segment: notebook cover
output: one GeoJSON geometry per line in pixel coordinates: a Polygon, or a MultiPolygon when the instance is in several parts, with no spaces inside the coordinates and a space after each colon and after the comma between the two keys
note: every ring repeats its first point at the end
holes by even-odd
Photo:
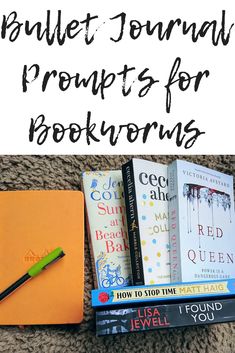
{"type": "Polygon", "coordinates": [[[23,285],[0,303],[0,325],[56,324],[77,323],[82,322],[83,314],[84,276],[84,207],[83,194],[79,191],[7,191],[0,194],[0,292],[24,274],[37,261],[55,248],[60,246],[66,254],[63,258],[23,285]]]}

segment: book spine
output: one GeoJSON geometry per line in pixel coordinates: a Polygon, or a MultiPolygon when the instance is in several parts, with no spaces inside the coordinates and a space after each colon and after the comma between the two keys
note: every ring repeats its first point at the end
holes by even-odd
{"type": "Polygon", "coordinates": [[[123,309],[100,311],[96,311],[96,332],[97,336],[144,331],[163,329],[177,327],[211,324],[235,321],[235,298],[232,299],[214,300],[188,303],[148,306],[123,309]]]}
{"type": "Polygon", "coordinates": [[[127,221],[129,240],[132,271],[133,279],[133,285],[145,285],[144,276],[141,248],[140,240],[139,227],[137,204],[135,185],[133,165],[133,161],[129,161],[129,162],[122,166],[122,172],[124,187],[124,192],[126,208],[127,216],[127,221]]]}
{"type": "Polygon", "coordinates": [[[228,297],[235,296],[234,280],[221,281],[213,281],[191,282],[180,283],[165,285],[158,285],[136,286],[120,288],[93,290],[92,293],[92,307],[97,308],[130,304],[139,303],[147,304],[153,302],[157,302],[164,301],[171,302],[175,300],[189,300],[202,298],[221,297],[228,297]]]}
{"type": "Polygon", "coordinates": [[[169,190],[169,228],[170,250],[171,276],[171,282],[173,283],[182,281],[181,268],[180,255],[181,257],[180,250],[180,240],[179,217],[179,213],[178,194],[177,171],[177,166],[176,162],[171,163],[168,168],[169,190]]]}

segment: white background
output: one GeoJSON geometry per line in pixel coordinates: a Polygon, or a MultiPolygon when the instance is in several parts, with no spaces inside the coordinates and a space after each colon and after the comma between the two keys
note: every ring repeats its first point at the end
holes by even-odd
{"type": "Polygon", "coordinates": [[[235,20],[235,0],[225,1],[191,1],[185,0],[151,1],[112,1],[108,0],[70,1],[29,1],[9,0],[0,2],[0,27],[4,15],[8,16],[12,10],[17,12],[19,23],[29,20],[32,24],[39,21],[45,24],[47,8],[51,10],[53,30],[56,23],[58,9],[62,9],[62,30],[73,19],[81,21],[85,19],[87,12],[100,17],[91,24],[91,32],[105,22],[98,31],[92,44],[87,46],[84,40],[84,30],[73,40],[67,39],[64,45],[60,47],[56,42],[51,46],[47,45],[45,39],[38,43],[34,35],[26,37],[22,26],[20,36],[11,44],[8,39],[0,39],[0,88],[1,92],[0,117],[0,154],[95,154],[100,153],[123,154],[136,153],[165,154],[194,154],[199,153],[226,154],[235,153],[233,123],[235,116],[234,97],[235,63],[235,28],[232,29],[229,45],[224,46],[220,43],[216,48],[211,42],[211,29],[205,38],[199,38],[198,43],[192,43],[190,35],[182,36],[182,26],[173,28],[171,40],[160,42],[156,34],[150,37],[146,35],[144,29],[140,38],[134,41],[128,35],[128,24],[130,20],[137,19],[144,24],[148,18],[154,24],[162,20],[166,26],[171,19],[181,18],[189,23],[196,22],[199,26],[205,21],[217,20],[219,32],[222,15],[222,10],[226,9],[226,31],[235,20]],[[105,91],[105,99],[101,100],[100,95],[93,96],[89,87],[76,89],[73,85],[65,92],[59,91],[57,78],[50,80],[46,93],[41,92],[42,75],[48,70],[66,71],[72,75],[78,72],[83,77],[88,77],[94,70],[118,73],[122,70],[124,64],[136,67],[135,73],[130,75],[129,80],[135,79],[139,73],[147,67],[154,78],[160,80],[144,98],[138,98],[137,93],[143,85],[137,83],[129,97],[123,97],[121,93],[121,81],[118,77],[113,85],[105,91]],[[180,122],[184,125],[192,119],[196,120],[194,126],[207,133],[198,137],[193,147],[187,150],[176,146],[175,138],[159,140],[158,129],[152,131],[147,143],[143,145],[141,141],[142,132],[135,143],[129,143],[123,130],[115,147],[110,146],[107,135],[103,138],[98,131],[101,120],[117,125],[133,122],[142,127],[147,123],[155,121],[167,128],[173,128],[176,123],[180,122]],[[98,143],[93,142],[88,146],[84,135],[77,143],[70,143],[67,132],[62,142],[56,144],[49,133],[47,141],[41,147],[34,142],[29,142],[28,135],[31,118],[36,119],[38,115],[44,114],[48,125],[59,122],[66,127],[73,122],[85,126],[87,111],[92,111],[91,121],[98,124],[94,134],[102,140],[98,143]],[[186,92],[182,92],[176,87],[172,87],[172,105],[170,115],[165,112],[166,91],[164,86],[167,82],[174,61],[177,56],[182,57],[181,70],[194,75],[199,71],[210,70],[210,77],[202,79],[200,89],[195,93],[192,85],[186,92]],[[28,92],[23,94],[21,85],[23,66],[35,64],[39,64],[41,70],[39,78],[28,86],[28,92]],[[117,36],[119,24],[108,19],[124,11],[127,15],[126,26],[123,40],[116,44],[109,39],[110,35],[117,36]]]}

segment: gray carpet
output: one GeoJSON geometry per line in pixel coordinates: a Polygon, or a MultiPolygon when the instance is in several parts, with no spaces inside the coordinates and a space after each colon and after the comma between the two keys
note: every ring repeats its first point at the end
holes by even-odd
{"type": "MultiPolygon", "coordinates": [[[[84,321],[81,325],[37,326],[32,326],[21,329],[17,327],[0,327],[0,352],[9,353],[43,352],[47,353],[92,352],[139,352],[143,353],[147,352],[166,353],[174,352],[193,353],[235,353],[235,323],[167,330],[144,333],[99,338],[95,336],[93,312],[90,305],[90,291],[92,287],[92,279],[88,245],[86,239],[85,250],[85,314],[84,321]]],[[[0,156],[0,190],[56,189],[80,189],[81,183],[80,172],[84,170],[118,169],[131,156],[0,156]]],[[[235,156],[192,156],[188,157],[176,156],[145,156],[146,159],[167,163],[178,157],[191,161],[231,174],[235,175],[235,156]]]]}

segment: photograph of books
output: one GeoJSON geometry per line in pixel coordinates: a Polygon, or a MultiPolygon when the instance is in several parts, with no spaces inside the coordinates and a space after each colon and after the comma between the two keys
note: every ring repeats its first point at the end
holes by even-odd
{"type": "MultiPolygon", "coordinates": [[[[125,320],[125,315],[136,315],[138,309],[130,307],[137,302],[141,305],[152,301],[159,304],[159,311],[168,308],[177,308],[177,304],[172,304],[178,300],[183,305],[192,305],[197,300],[211,300],[212,308],[218,298],[228,309],[228,305],[234,304],[235,269],[234,265],[235,239],[233,235],[235,229],[234,210],[233,177],[209,168],[185,161],[177,160],[168,165],[157,163],[142,159],[133,158],[122,166],[122,176],[123,180],[133,282],[132,286],[120,288],[103,287],[92,291],[92,306],[96,309],[97,335],[113,333],[146,330],[146,327],[142,328],[139,320],[134,318],[129,319],[128,329],[117,330],[120,325],[113,329],[113,319],[116,314],[122,324],[125,320]],[[138,322],[135,327],[133,322],[138,322]]],[[[233,316],[223,316],[219,311],[211,322],[233,321],[233,316]]],[[[177,324],[177,319],[171,326],[193,325],[193,322],[181,320],[177,324]]],[[[152,321],[150,308],[145,310],[147,321],[152,321]]],[[[165,325],[161,324],[158,317],[158,328],[165,325]]],[[[210,302],[205,302],[206,307],[210,306],[210,302]]]]}
{"type": "MultiPolygon", "coordinates": [[[[234,170],[232,156],[210,156],[210,164],[207,156],[158,156],[100,156],[22,157],[16,156],[10,166],[15,179],[11,180],[5,169],[1,170],[4,182],[0,194],[1,211],[0,216],[0,232],[1,244],[0,271],[2,275],[0,288],[0,325],[17,325],[80,324],[79,328],[73,328],[79,335],[81,326],[89,344],[91,336],[97,344],[101,342],[98,336],[129,333],[131,342],[140,342],[142,338],[131,338],[133,332],[222,323],[235,321],[235,267],[234,170]],[[26,176],[39,190],[23,190],[25,183],[19,184],[22,190],[10,191],[16,180],[25,180],[26,176]],[[14,286],[29,279],[35,266],[45,269],[52,262],[53,266],[16,290],[14,286]],[[44,160],[45,174],[49,181],[47,185],[43,178],[34,177],[44,160]],[[29,161],[38,165],[31,174],[28,169],[29,161]],[[20,174],[19,170],[26,160],[25,172],[20,174]],[[58,253],[48,256],[56,247],[61,247],[58,253]],[[56,166],[56,172],[51,166],[51,160],[56,166]],[[8,296],[8,290],[15,293],[8,296]],[[54,264],[64,254],[63,259],[54,264]],[[45,190],[46,186],[54,190],[45,190]]],[[[154,339],[161,335],[160,330],[154,339]]],[[[65,327],[60,332],[67,332],[65,327]]]]}

